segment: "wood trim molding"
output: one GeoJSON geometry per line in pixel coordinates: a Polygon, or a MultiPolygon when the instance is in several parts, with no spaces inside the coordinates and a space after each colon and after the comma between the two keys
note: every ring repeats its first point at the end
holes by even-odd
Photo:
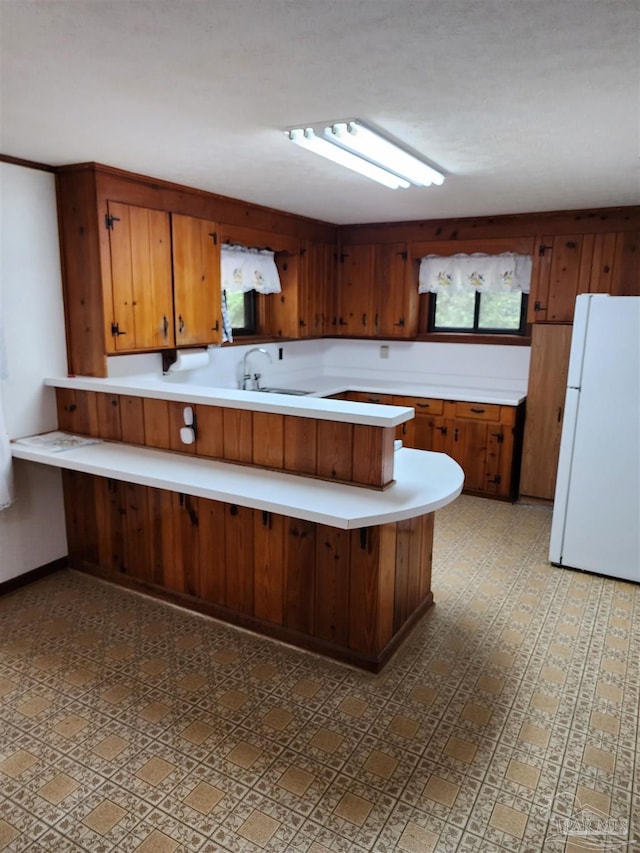
{"type": "Polygon", "coordinates": [[[0,154],[0,162],[4,162],[10,164],[43,171],[55,174],[57,170],[56,167],[50,165],[8,155],[0,154]]]}
{"type": "Polygon", "coordinates": [[[4,582],[0,583],[0,596],[4,595],[49,575],[68,567],[69,563],[68,557],[64,556],[34,569],[23,574],[19,575],[4,582]]]}
{"type": "Polygon", "coordinates": [[[415,339],[417,341],[439,343],[448,343],[483,344],[513,346],[531,346],[531,335],[525,336],[502,334],[480,334],[476,333],[472,334],[440,332],[432,332],[417,335],[415,339]]]}

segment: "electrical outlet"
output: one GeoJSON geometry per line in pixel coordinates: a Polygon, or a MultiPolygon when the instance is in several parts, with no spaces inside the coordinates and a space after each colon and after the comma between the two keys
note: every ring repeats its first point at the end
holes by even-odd
{"type": "Polygon", "coordinates": [[[387,345],[381,345],[380,348],[380,358],[383,359],[388,359],[389,357],[389,346],[387,345]]]}

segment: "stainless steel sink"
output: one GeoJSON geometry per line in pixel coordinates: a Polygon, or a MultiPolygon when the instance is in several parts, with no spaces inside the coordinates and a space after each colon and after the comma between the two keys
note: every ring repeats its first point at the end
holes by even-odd
{"type": "Polygon", "coordinates": [[[289,389],[273,387],[261,387],[263,388],[254,389],[261,393],[272,393],[289,395],[298,396],[304,396],[310,394],[311,392],[303,390],[297,389],[289,389]]]}

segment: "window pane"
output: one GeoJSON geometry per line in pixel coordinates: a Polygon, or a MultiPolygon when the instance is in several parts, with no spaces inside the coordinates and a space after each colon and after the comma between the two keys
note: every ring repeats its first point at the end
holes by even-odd
{"type": "Polygon", "coordinates": [[[518,292],[512,293],[497,293],[485,292],[481,294],[478,328],[483,329],[519,330],[521,319],[522,294],[518,292]]]}
{"type": "Polygon", "coordinates": [[[245,325],[245,306],[244,293],[240,292],[227,293],[227,306],[230,320],[233,328],[243,328],[245,325]]]}
{"type": "Polygon", "coordinates": [[[443,293],[437,293],[435,313],[435,328],[473,329],[474,322],[475,292],[460,292],[455,294],[443,293]]]}

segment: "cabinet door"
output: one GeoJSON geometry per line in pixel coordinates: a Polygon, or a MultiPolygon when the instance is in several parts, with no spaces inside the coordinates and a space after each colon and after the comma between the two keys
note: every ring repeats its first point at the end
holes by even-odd
{"type": "Polygon", "coordinates": [[[375,245],[351,245],[344,248],[340,258],[339,281],[337,304],[337,333],[349,336],[366,336],[375,334],[375,319],[376,307],[374,274],[375,262],[375,245]]]}
{"type": "Polygon", "coordinates": [[[220,343],[221,335],[220,251],[217,239],[217,227],[215,223],[201,219],[173,214],[172,219],[175,332],[176,346],[220,343]]]}
{"type": "Polygon", "coordinates": [[[417,332],[418,312],[418,303],[417,264],[413,264],[409,257],[407,243],[377,244],[375,254],[375,291],[376,305],[374,315],[374,333],[386,337],[402,338],[415,336],[417,332]],[[415,277],[411,274],[415,269],[415,277]]]}
{"type": "Polygon", "coordinates": [[[449,427],[449,441],[448,452],[463,468],[465,475],[464,489],[470,491],[486,491],[487,475],[487,458],[489,425],[486,421],[476,420],[453,419],[449,427]]]}
{"type": "Polygon", "coordinates": [[[298,288],[300,259],[299,251],[297,247],[293,252],[284,251],[276,253],[275,259],[278,270],[282,292],[263,296],[264,314],[264,330],[265,334],[283,338],[298,338],[300,331],[299,308],[299,292],[298,288]]]}
{"type": "MultiPolygon", "coordinates": [[[[576,295],[580,292],[588,292],[588,280],[582,280],[588,270],[582,263],[582,257],[583,239],[582,235],[556,235],[553,240],[551,261],[549,268],[549,281],[546,320],[556,322],[572,322],[576,295]]],[[[586,267],[590,267],[590,257],[586,267]]]]}
{"type": "Polygon", "coordinates": [[[532,346],[525,421],[520,484],[520,495],[545,500],[552,500],[554,496],[560,440],[562,427],[572,327],[568,325],[534,325],[532,332],[532,346]]]}
{"type": "Polygon", "coordinates": [[[109,201],[108,208],[111,225],[109,232],[113,301],[112,351],[157,349],[174,345],[173,321],[171,243],[169,213],[109,201]]]}
{"type": "Polygon", "coordinates": [[[333,313],[332,304],[335,275],[335,247],[330,244],[305,241],[301,253],[301,261],[299,273],[299,306],[300,310],[299,337],[317,337],[331,332],[330,324],[333,313]]]}
{"type": "Polygon", "coordinates": [[[640,296],[640,232],[620,232],[616,236],[614,267],[610,290],[613,295],[622,296],[640,296]]]}

